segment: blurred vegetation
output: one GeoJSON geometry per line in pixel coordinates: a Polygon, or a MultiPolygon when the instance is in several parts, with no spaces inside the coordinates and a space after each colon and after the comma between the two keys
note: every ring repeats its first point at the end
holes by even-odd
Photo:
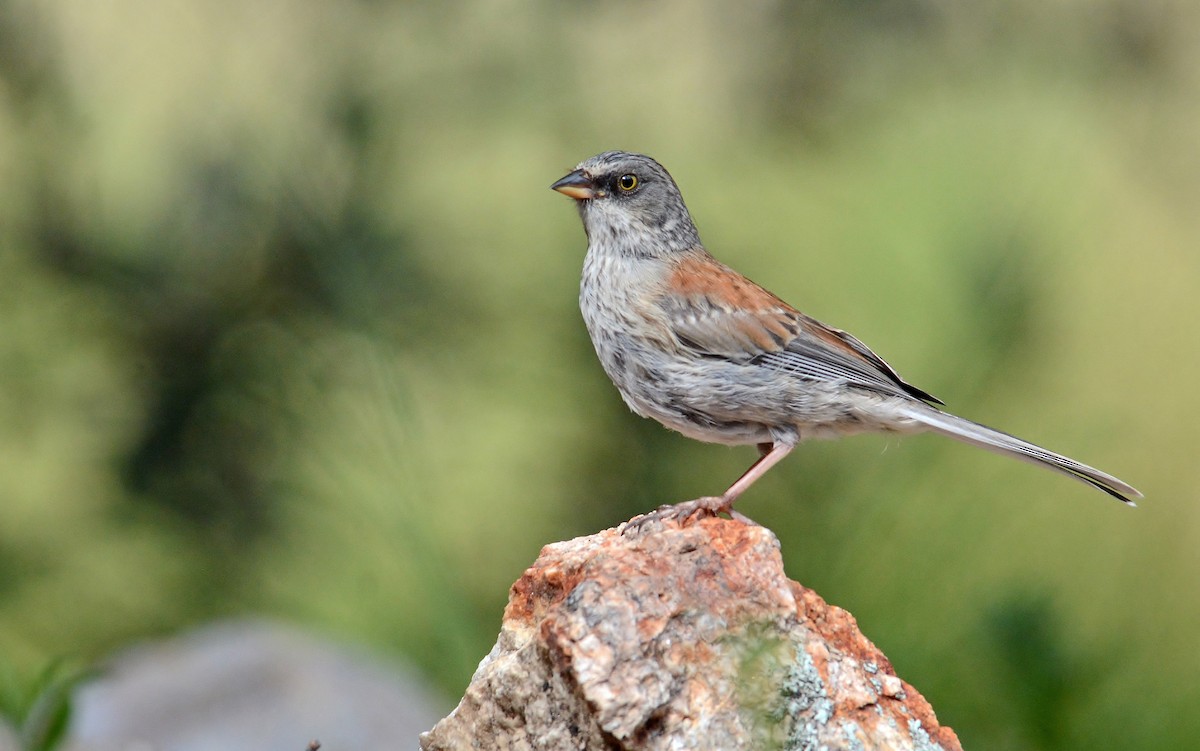
{"type": "Polygon", "coordinates": [[[972,749],[1181,748],[1197,736],[1200,514],[1196,502],[1200,294],[1200,6],[1184,2],[923,1],[694,3],[172,2],[0,0],[0,624],[0,656],[25,671],[62,654],[98,657],[133,640],[229,613],[267,613],[411,658],[452,699],[493,641],[509,585],[545,543],[612,525],[642,510],[721,489],[753,459],[753,450],[699,445],[629,415],[595,363],[574,300],[585,240],[571,205],[545,188],[579,161],[607,147],[647,151],[673,170],[711,250],[804,310],[854,332],[953,410],[1059,449],[1131,480],[1149,496],[1133,513],[1076,483],[932,437],[806,445],[744,498],[742,510],[779,533],[791,575],[847,609],[972,749]]]}
{"type": "Polygon", "coordinates": [[[69,665],[61,660],[54,660],[31,676],[21,676],[0,664],[0,739],[7,733],[11,734],[13,743],[22,751],[53,751],[61,746],[66,737],[72,713],[72,690],[81,682],[92,675],[92,671],[69,665]]]}

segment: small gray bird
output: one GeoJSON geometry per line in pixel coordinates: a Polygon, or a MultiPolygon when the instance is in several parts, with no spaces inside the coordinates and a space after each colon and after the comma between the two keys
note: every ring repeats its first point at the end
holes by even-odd
{"type": "Polygon", "coordinates": [[[1045,466],[1089,484],[1131,506],[1143,494],[1118,478],[1015,437],[939,410],[940,400],[902,380],[888,364],[852,335],[820,323],[715,259],[703,246],[677,185],[659,162],[640,154],[608,151],[587,160],[550,187],[576,200],[588,240],[579,300],[586,326],[603,367],[632,411],[697,440],[732,445],[757,444],[761,457],[721,495],[663,507],[650,516],[686,521],[697,514],[733,513],[734,501],[803,439],[835,437],[862,432],[914,433],[930,430],[997,452],[1045,466]]]}

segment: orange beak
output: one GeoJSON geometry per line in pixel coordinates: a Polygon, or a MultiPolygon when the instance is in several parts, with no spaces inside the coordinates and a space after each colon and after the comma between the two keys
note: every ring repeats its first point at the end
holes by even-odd
{"type": "Polygon", "coordinates": [[[550,186],[550,188],[576,200],[588,200],[596,197],[597,191],[589,176],[581,170],[575,170],[550,186]]]}

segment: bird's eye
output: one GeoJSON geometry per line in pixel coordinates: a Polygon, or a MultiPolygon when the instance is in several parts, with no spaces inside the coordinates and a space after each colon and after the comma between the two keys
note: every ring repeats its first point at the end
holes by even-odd
{"type": "Polygon", "coordinates": [[[633,174],[625,174],[618,179],[617,184],[620,189],[625,192],[633,191],[638,186],[638,178],[633,174]]]}

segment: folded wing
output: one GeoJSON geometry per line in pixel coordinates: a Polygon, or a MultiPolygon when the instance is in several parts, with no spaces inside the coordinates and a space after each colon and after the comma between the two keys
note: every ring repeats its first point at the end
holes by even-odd
{"type": "Polygon", "coordinates": [[[677,339],[696,354],[771,367],[808,379],[843,382],[849,385],[891,395],[902,396],[940,404],[936,397],[903,381],[885,361],[852,335],[824,324],[797,311],[775,295],[712,258],[707,252],[700,250],[678,265],[669,283],[670,294],[664,294],[659,302],[677,339]]]}

